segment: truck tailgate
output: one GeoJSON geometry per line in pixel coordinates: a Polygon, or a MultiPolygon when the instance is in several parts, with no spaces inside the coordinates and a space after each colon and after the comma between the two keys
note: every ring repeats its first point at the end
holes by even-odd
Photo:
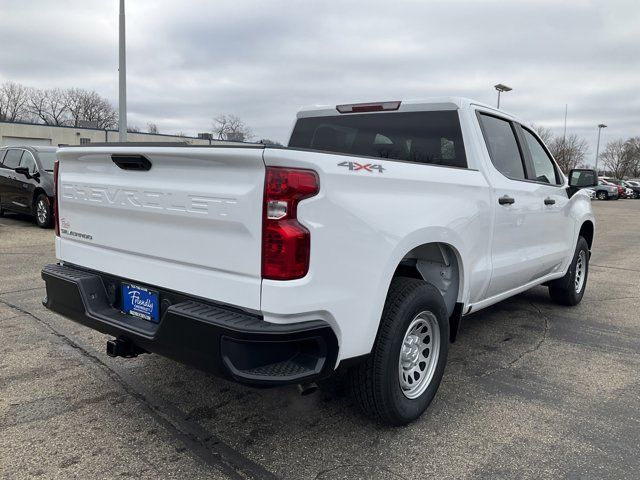
{"type": "Polygon", "coordinates": [[[260,309],[262,204],[264,181],[263,148],[258,146],[218,147],[150,147],[130,146],[65,148],[58,151],[59,167],[59,195],[60,237],[57,243],[57,255],[60,260],[80,266],[126,278],[139,283],[156,286],[250,309],[260,309]]]}

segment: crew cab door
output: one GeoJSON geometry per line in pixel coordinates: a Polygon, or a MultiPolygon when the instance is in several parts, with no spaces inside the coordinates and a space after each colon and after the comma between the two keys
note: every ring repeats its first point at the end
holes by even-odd
{"type": "Polygon", "coordinates": [[[542,237],[543,233],[540,229],[544,222],[544,199],[547,192],[542,190],[538,183],[528,181],[525,163],[525,151],[518,136],[517,125],[511,120],[487,113],[478,112],[478,118],[487,149],[489,159],[486,170],[492,185],[492,203],[494,211],[494,221],[491,251],[492,274],[485,298],[489,298],[522,286],[545,275],[549,267],[543,261],[545,254],[543,245],[546,240],[542,237]]]}

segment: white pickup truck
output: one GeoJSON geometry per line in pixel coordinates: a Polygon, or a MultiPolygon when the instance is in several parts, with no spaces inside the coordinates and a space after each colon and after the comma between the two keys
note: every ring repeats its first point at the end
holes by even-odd
{"type": "Polygon", "coordinates": [[[576,305],[584,295],[595,226],[589,197],[578,189],[598,183],[593,170],[573,170],[566,179],[534,131],[511,115],[471,100],[447,97],[427,100],[314,107],[299,112],[287,147],[241,144],[206,147],[128,143],[61,148],[56,167],[56,253],[59,263],[42,269],[47,289],[45,307],[115,338],[106,343],[108,355],[129,357],[146,352],[154,352],[252,386],[299,384],[304,392],[342,367],[348,369],[356,403],[370,416],[395,426],[417,419],[433,399],[444,372],[449,342],[455,339],[462,317],[540,284],[547,284],[552,299],[563,305],[576,305]]]}

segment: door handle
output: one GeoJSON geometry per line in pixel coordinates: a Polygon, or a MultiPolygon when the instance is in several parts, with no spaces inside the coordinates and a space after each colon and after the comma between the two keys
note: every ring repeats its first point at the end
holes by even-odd
{"type": "Polygon", "coordinates": [[[504,195],[498,199],[499,204],[502,205],[509,205],[515,203],[515,199],[514,198],[507,195],[504,195]]]}
{"type": "Polygon", "coordinates": [[[547,205],[554,205],[556,203],[555,200],[549,197],[548,197],[544,200],[544,204],[547,205]]]}

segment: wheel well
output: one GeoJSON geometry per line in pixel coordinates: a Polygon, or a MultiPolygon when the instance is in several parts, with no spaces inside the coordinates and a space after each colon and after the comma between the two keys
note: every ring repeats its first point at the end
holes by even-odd
{"type": "Polygon", "coordinates": [[[37,187],[34,191],[33,197],[32,200],[32,207],[35,206],[36,201],[39,195],[41,194],[47,195],[44,189],[37,187]]]}
{"type": "Polygon", "coordinates": [[[585,221],[582,225],[580,229],[579,236],[584,237],[587,242],[590,250],[593,242],[594,234],[594,224],[590,221],[585,221]]]}
{"type": "Polygon", "coordinates": [[[436,242],[421,245],[413,249],[402,258],[394,273],[394,277],[401,276],[425,280],[438,288],[444,299],[449,315],[452,315],[456,306],[462,275],[457,252],[452,246],[444,243],[436,242]]]}

